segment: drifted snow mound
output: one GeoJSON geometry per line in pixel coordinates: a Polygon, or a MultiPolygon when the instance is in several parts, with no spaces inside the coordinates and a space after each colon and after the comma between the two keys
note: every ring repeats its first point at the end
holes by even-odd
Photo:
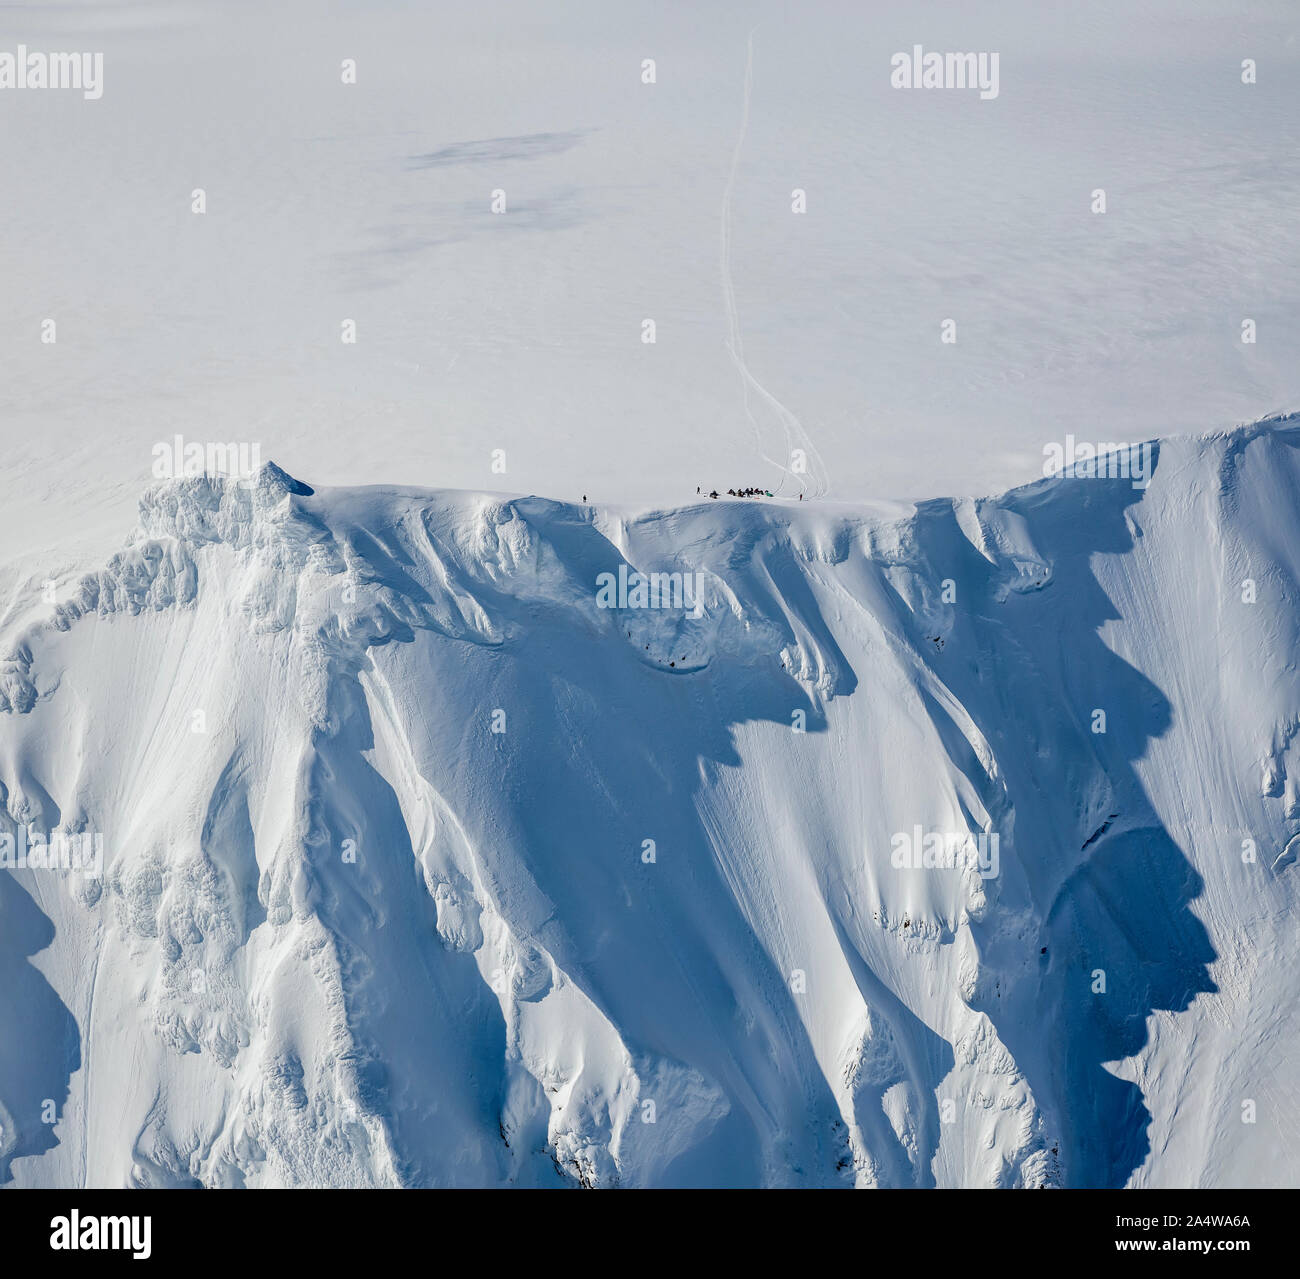
{"type": "Polygon", "coordinates": [[[390,488],[314,491],[270,466],[252,481],[182,479],[146,493],[136,534],[102,568],[48,596],[33,582],[5,613],[0,681],[0,829],[15,843],[29,832],[103,835],[103,875],[31,866],[0,871],[0,1177],[20,1185],[1047,1186],[1294,1184],[1299,1178],[1294,969],[1300,821],[1300,420],[1280,419],[1211,438],[1161,443],[1148,489],[1124,479],[1048,479],[998,499],[929,502],[899,517],[845,506],[730,501],[641,515],[499,496],[390,488]],[[621,574],[684,574],[685,606],[601,608],[598,582],[621,574]],[[903,856],[927,836],[968,836],[996,860],[903,856]]]}

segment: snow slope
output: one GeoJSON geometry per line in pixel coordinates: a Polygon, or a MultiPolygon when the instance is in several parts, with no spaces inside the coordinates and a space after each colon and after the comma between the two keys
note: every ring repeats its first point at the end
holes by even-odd
{"type": "Polygon", "coordinates": [[[1300,417],[1159,444],[1153,482],[1051,478],[991,500],[931,500],[913,508],[732,500],[653,512],[409,487],[312,490],[270,465],[249,485],[200,477],[151,487],[127,546],[46,600],[38,580],[14,582],[0,665],[0,827],[103,833],[104,876],[30,868],[0,875],[0,1174],[18,1185],[584,1185],[957,1186],[1276,1185],[1300,1181],[1294,941],[1299,882],[1289,841],[1300,831],[1300,417]],[[597,607],[596,577],[620,567],[699,574],[703,613],[597,607]],[[998,835],[1000,873],[893,865],[894,837],[916,829],[998,835]]]}

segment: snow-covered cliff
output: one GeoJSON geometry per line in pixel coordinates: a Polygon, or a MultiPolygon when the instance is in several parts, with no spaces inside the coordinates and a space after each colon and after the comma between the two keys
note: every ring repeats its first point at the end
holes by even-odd
{"type": "Polygon", "coordinates": [[[723,501],[652,513],[475,493],[386,488],[313,491],[270,465],[253,481],[180,479],[145,494],[137,533],[100,569],[47,595],[29,582],[4,614],[0,691],[0,826],[13,852],[60,833],[102,835],[103,874],[34,866],[0,871],[0,1176],[22,1185],[1244,1185],[1300,1181],[1295,961],[1300,817],[1300,419],[1158,445],[1153,481],[1054,478],[991,500],[936,501],[895,512],[833,504],[723,501]],[[599,581],[682,573],[690,607],[602,607],[599,581]]]}

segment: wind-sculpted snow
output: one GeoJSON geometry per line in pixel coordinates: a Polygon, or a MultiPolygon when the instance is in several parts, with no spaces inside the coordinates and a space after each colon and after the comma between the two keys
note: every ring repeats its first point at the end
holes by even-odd
{"type": "Polygon", "coordinates": [[[1290,419],[1159,446],[1152,484],[1058,477],[995,499],[932,502],[896,513],[817,503],[719,502],[649,514],[487,494],[388,488],[315,491],[269,465],[251,481],[192,478],[150,488],[128,544],[46,603],[34,582],[8,612],[0,674],[0,830],[103,834],[103,876],[32,866],[0,874],[0,1173],[22,1185],[616,1185],[1009,1186],[1276,1183],[1296,1178],[1294,947],[1296,794],[1300,424],[1290,419]],[[679,574],[687,597],[640,608],[600,584],[679,574]],[[926,833],[968,838],[985,856],[946,867],[906,854],[926,833]]]}

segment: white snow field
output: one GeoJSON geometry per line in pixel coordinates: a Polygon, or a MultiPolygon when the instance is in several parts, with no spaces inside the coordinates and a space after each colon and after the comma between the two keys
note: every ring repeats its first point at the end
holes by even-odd
{"type": "Polygon", "coordinates": [[[705,487],[783,482],[791,432],[814,445],[807,484],[844,500],[997,493],[1040,476],[1043,444],[1067,434],[1125,442],[1255,420],[1300,405],[1300,256],[1295,253],[1295,211],[1300,205],[1300,8],[1293,0],[803,0],[473,0],[128,0],[77,0],[6,8],[0,48],[103,51],[103,95],[0,90],[0,149],[7,181],[0,207],[0,457],[0,559],[76,534],[100,552],[130,524],[157,440],[257,441],[263,457],[325,486],[404,482],[677,506],[705,487]],[[890,59],[920,43],[926,50],[997,52],[999,91],[894,89],[890,59]],[[57,343],[41,343],[43,320],[57,322],[57,343]],[[1256,321],[1257,342],[1241,342],[1242,320],[1256,321]]]}
{"type": "Polygon", "coordinates": [[[1300,828],[1300,417],[1156,445],[1152,482],[1060,476],[987,500],[935,500],[895,509],[826,502],[720,501],[660,511],[395,486],[315,489],[268,465],[252,484],[193,477],[150,487],[127,545],[47,601],[41,582],[17,580],[3,623],[0,736],[3,829],[103,835],[103,875],[30,866],[0,875],[0,1175],[20,1186],[1258,1186],[1300,1181],[1294,841],[1300,828]],[[700,609],[598,606],[598,579],[619,570],[692,574],[700,609]],[[899,845],[917,832],[998,837],[996,866],[900,864],[899,845]]]}

